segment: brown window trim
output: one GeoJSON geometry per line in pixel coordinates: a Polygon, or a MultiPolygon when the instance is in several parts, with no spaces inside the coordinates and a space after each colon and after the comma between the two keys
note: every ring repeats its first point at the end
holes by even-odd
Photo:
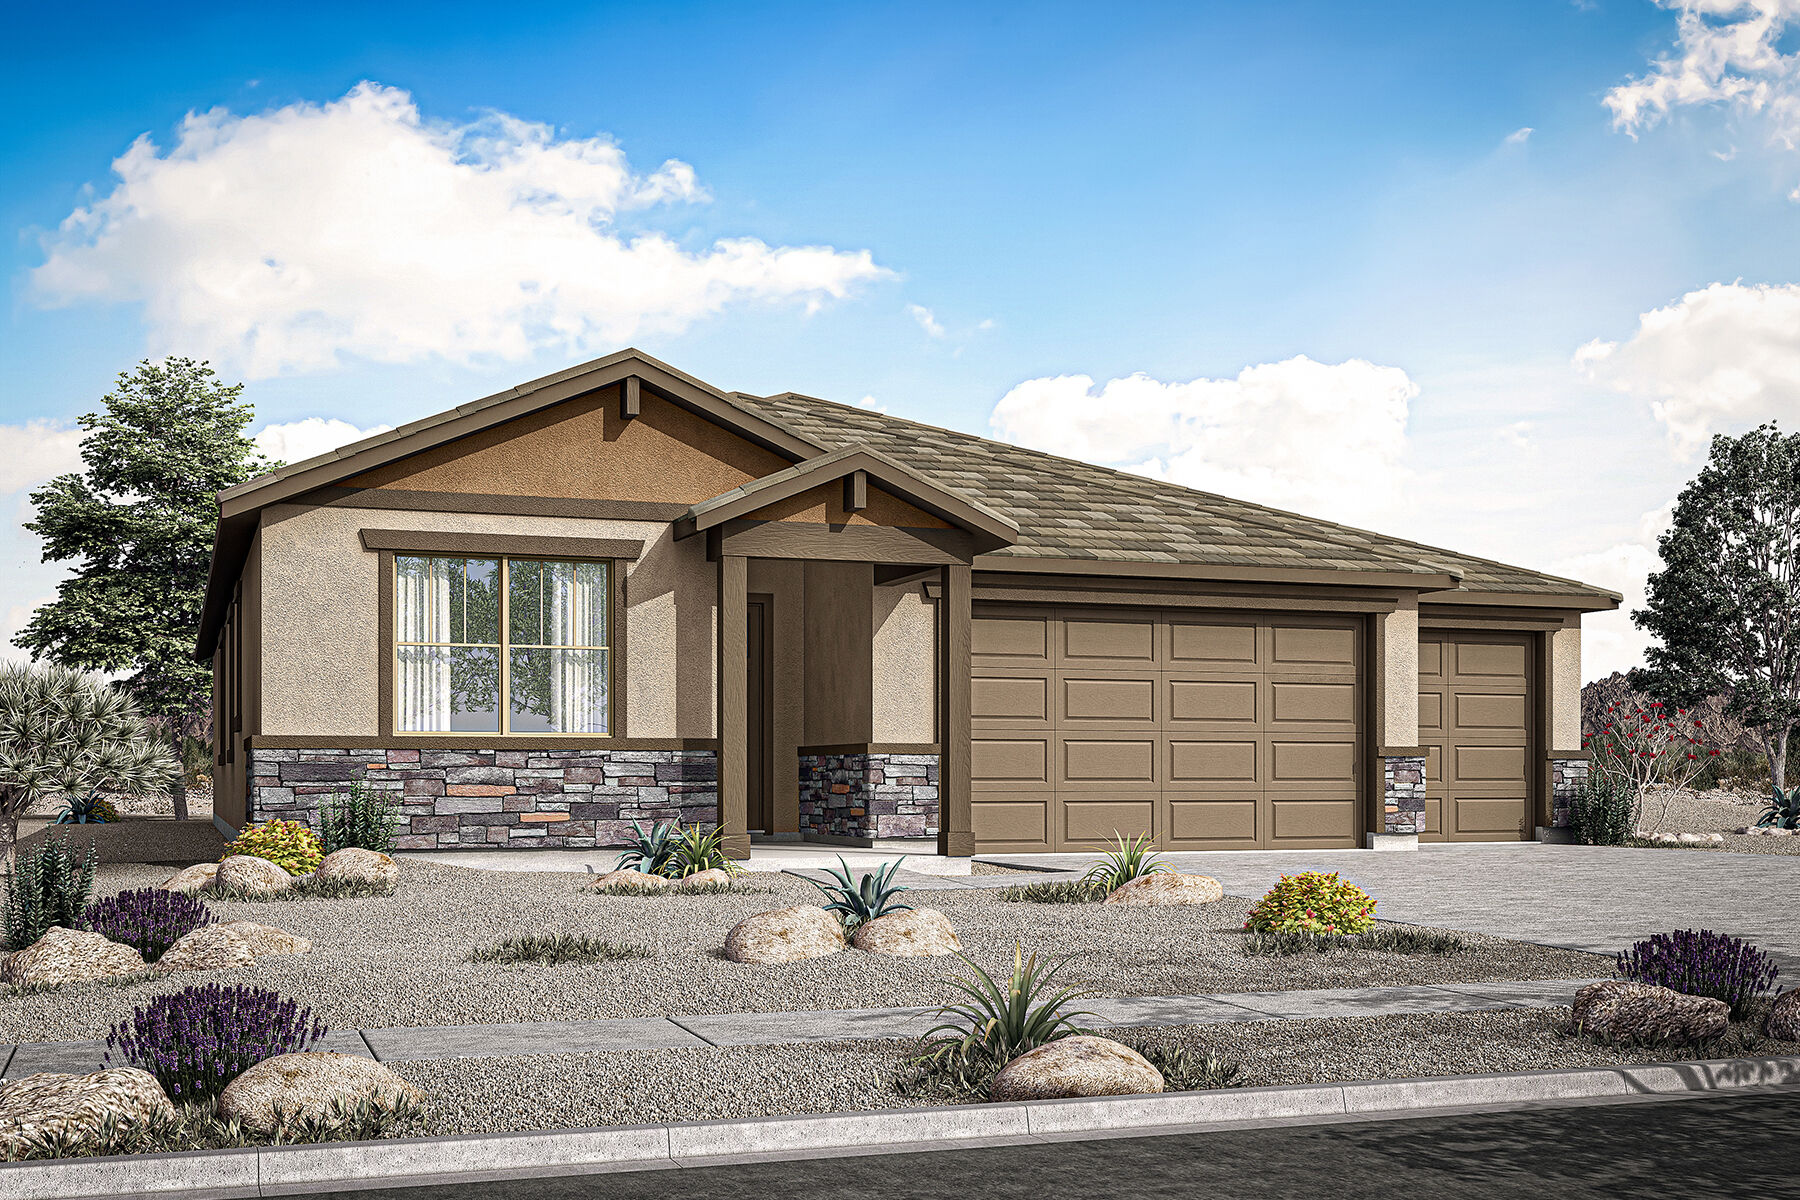
{"type": "Polygon", "coordinates": [[[365,528],[358,531],[364,550],[420,554],[460,555],[478,557],[569,558],[574,559],[636,561],[642,556],[644,544],[641,540],[380,529],[365,528]]]}
{"type": "MultiPolygon", "coordinates": [[[[627,559],[598,558],[609,563],[609,599],[611,687],[609,721],[611,732],[604,734],[491,733],[396,730],[394,709],[395,633],[395,549],[378,550],[380,581],[378,601],[378,710],[377,737],[384,742],[399,743],[406,746],[456,743],[470,748],[547,746],[551,744],[591,743],[624,749],[628,727],[627,629],[625,596],[627,559]]],[[[517,540],[603,542],[607,539],[522,538],[517,540]]],[[[506,557],[525,558],[533,556],[517,552],[506,557]]],[[[641,543],[613,543],[623,545],[641,547],[641,543]]]]}

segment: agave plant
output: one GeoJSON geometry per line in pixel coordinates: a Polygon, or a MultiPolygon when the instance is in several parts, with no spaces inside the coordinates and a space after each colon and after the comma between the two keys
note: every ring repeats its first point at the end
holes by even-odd
{"type": "Polygon", "coordinates": [[[120,819],[117,808],[108,800],[95,793],[82,796],[69,796],[64,809],[56,816],[55,823],[62,824],[112,823],[120,819]]]}
{"type": "Polygon", "coordinates": [[[674,878],[683,878],[708,870],[722,870],[735,875],[740,869],[726,854],[724,847],[724,830],[718,826],[708,832],[696,827],[690,827],[681,832],[677,839],[667,874],[674,878]]]}
{"type": "Polygon", "coordinates": [[[1800,783],[1784,791],[1778,787],[1773,787],[1771,796],[1757,823],[1759,827],[1770,827],[1791,830],[1800,829],[1800,783]]]}
{"type": "Polygon", "coordinates": [[[893,912],[911,909],[910,905],[897,902],[896,897],[907,888],[893,879],[905,856],[863,875],[859,881],[853,882],[845,860],[840,855],[838,869],[825,868],[831,879],[830,883],[807,879],[826,895],[829,901],[823,906],[838,915],[844,926],[846,935],[852,934],[863,924],[893,912]]]}
{"type": "Polygon", "coordinates": [[[618,858],[614,869],[635,869],[648,875],[668,876],[679,846],[679,822],[659,822],[646,831],[638,822],[632,822],[631,844],[618,858]]]}
{"type": "Polygon", "coordinates": [[[1075,1019],[1095,1014],[1084,1010],[1069,1010],[1068,1005],[1093,993],[1068,985],[1052,991],[1056,977],[1070,958],[1043,964],[1035,952],[1027,957],[1016,942],[1012,974],[1003,984],[966,955],[958,954],[973,974],[948,981],[950,986],[968,999],[941,1007],[932,1015],[946,1019],[923,1034],[920,1062],[985,1059],[1003,1065],[1019,1055],[1053,1041],[1087,1032],[1075,1019]]]}
{"type": "Polygon", "coordinates": [[[1151,838],[1148,833],[1129,841],[1115,832],[1116,845],[1091,866],[1082,878],[1082,882],[1109,892],[1138,878],[1168,870],[1151,849],[1151,838]]]}

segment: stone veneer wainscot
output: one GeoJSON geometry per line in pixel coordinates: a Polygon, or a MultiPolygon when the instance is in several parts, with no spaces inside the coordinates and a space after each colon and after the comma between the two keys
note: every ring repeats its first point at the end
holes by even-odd
{"type": "Polygon", "coordinates": [[[1384,794],[1384,832],[1388,834],[1415,835],[1423,832],[1426,787],[1425,782],[1426,759],[1422,756],[1389,756],[1383,758],[1384,794]]]}
{"type": "Polygon", "coordinates": [[[800,788],[799,819],[801,833],[861,840],[936,837],[939,823],[939,758],[935,754],[859,752],[855,753],[802,753],[799,757],[800,788]]]}
{"type": "Polygon", "coordinates": [[[354,781],[399,794],[404,821],[397,848],[414,850],[513,846],[579,848],[623,844],[632,822],[673,820],[709,828],[717,822],[717,757],[713,750],[625,750],[600,748],[560,750],[351,749],[323,748],[250,750],[249,797],[251,820],[300,819],[316,827],[319,804],[354,781]]]}
{"type": "Polygon", "coordinates": [[[1573,800],[1582,791],[1589,769],[1589,763],[1586,759],[1560,758],[1552,760],[1552,827],[1560,828],[1569,826],[1573,800]]]}

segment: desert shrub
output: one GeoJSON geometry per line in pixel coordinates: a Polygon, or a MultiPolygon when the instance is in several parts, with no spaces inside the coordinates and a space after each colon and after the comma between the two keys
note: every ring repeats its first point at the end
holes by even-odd
{"type": "Polygon", "coordinates": [[[1056,987],[1056,978],[1069,960],[1065,957],[1052,963],[1041,962],[1035,952],[1027,958],[1016,943],[1012,974],[1002,983],[964,954],[957,954],[971,973],[946,982],[966,999],[937,1009],[933,1015],[945,1019],[922,1035],[917,1063],[962,1064],[991,1063],[997,1067],[1032,1049],[1067,1036],[1084,1033],[1075,1018],[1094,1015],[1069,1006],[1089,993],[1072,986],[1056,987]]]}
{"type": "Polygon", "coordinates": [[[1327,953],[1341,948],[1404,954],[1453,954],[1467,948],[1463,939],[1449,932],[1402,925],[1379,927],[1361,935],[1345,936],[1296,931],[1280,932],[1246,931],[1243,943],[1244,954],[1255,957],[1278,957],[1312,953],[1327,953]]]}
{"type": "Polygon", "coordinates": [[[1242,1086],[1242,1064],[1229,1061],[1212,1051],[1200,1051],[1189,1047],[1149,1044],[1132,1046],[1162,1074],[1166,1091],[1210,1090],[1242,1086]]]}
{"type": "Polygon", "coordinates": [[[314,874],[296,878],[289,888],[273,893],[250,892],[234,888],[222,888],[215,885],[208,888],[208,896],[216,901],[254,903],[303,901],[307,900],[388,897],[394,895],[395,885],[351,878],[320,878],[314,874]]]}
{"type": "Polygon", "coordinates": [[[1285,875],[1249,912],[1245,929],[1264,933],[1305,933],[1331,935],[1358,934],[1373,928],[1376,901],[1361,889],[1341,879],[1337,873],[1305,872],[1294,875],[1285,875]]]}
{"type": "Polygon", "coordinates": [[[823,892],[827,899],[824,908],[836,914],[844,926],[846,935],[852,934],[863,924],[894,912],[910,909],[910,905],[898,902],[897,895],[908,889],[892,880],[905,857],[886,864],[854,881],[843,858],[839,855],[839,867],[835,870],[826,868],[830,882],[822,882],[808,877],[808,881],[823,892]]]}
{"type": "Polygon", "coordinates": [[[1735,745],[1724,751],[1721,755],[1707,758],[1706,767],[1692,785],[1699,790],[1722,788],[1753,792],[1766,792],[1770,789],[1772,781],[1767,757],[1759,751],[1735,745]]]}
{"type": "Polygon", "coordinates": [[[1706,930],[1685,930],[1653,935],[1617,955],[1616,972],[1620,979],[1662,986],[1681,993],[1717,999],[1729,1005],[1733,1019],[1741,1019],[1753,1002],[1773,986],[1779,971],[1766,954],[1742,939],[1706,930]]]}
{"type": "Polygon", "coordinates": [[[113,1066],[116,1057],[155,1076],[176,1103],[215,1098],[234,1077],[267,1058],[311,1049],[326,1035],[327,1027],[295,1001],[263,988],[206,984],[155,997],[148,1004],[135,1008],[131,1017],[114,1025],[107,1039],[106,1065],[113,1066]]]}
{"type": "Polygon", "coordinates": [[[1578,792],[1572,797],[1570,807],[1570,828],[1573,839],[1581,845],[1623,846],[1634,834],[1637,794],[1627,780],[1615,773],[1591,768],[1578,792]]]}
{"type": "Polygon", "coordinates": [[[316,870],[323,856],[319,839],[307,825],[299,821],[273,820],[263,824],[248,826],[228,845],[221,859],[235,855],[245,855],[263,858],[280,866],[291,875],[304,875],[316,870]]]}
{"type": "Polygon", "coordinates": [[[137,950],[146,962],[154,962],[181,937],[216,920],[204,902],[192,895],[155,888],[143,888],[124,891],[89,904],[84,915],[84,927],[137,950]]]}
{"type": "Polygon", "coordinates": [[[1149,833],[1128,842],[1122,835],[1115,833],[1116,845],[1091,866],[1083,877],[1083,881],[1109,892],[1138,878],[1167,870],[1157,861],[1158,857],[1151,849],[1151,839],[1149,833]]]}
{"type": "Polygon", "coordinates": [[[1062,904],[1099,902],[1105,899],[1109,890],[1104,884],[1082,880],[1048,881],[1010,885],[1000,891],[1000,899],[1005,902],[1062,904]]]}
{"type": "Polygon", "coordinates": [[[708,870],[721,870],[734,874],[740,869],[725,853],[723,829],[718,827],[705,832],[695,826],[681,831],[676,840],[674,851],[665,867],[667,874],[673,878],[682,878],[708,870]]]}
{"type": "Polygon", "coordinates": [[[667,876],[679,847],[679,826],[677,822],[659,822],[647,830],[637,822],[632,822],[629,845],[616,860],[615,869],[624,870],[629,869],[652,875],[667,876]]]}
{"type": "Polygon", "coordinates": [[[476,947],[471,954],[471,961],[508,963],[533,962],[550,964],[583,963],[650,957],[651,951],[641,946],[610,942],[587,935],[532,933],[508,937],[496,942],[476,947]]]}
{"type": "Polygon", "coordinates": [[[390,853],[394,847],[397,824],[400,818],[398,805],[393,793],[372,788],[360,781],[351,783],[348,793],[334,793],[320,809],[320,839],[324,855],[346,848],[359,848],[381,853],[390,853]]]}
{"type": "Polygon", "coordinates": [[[91,1134],[62,1130],[40,1136],[0,1141],[0,1162],[82,1157],[103,1157],[243,1148],[263,1144],[303,1144],[343,1141],[366,1141],[391,1136],[417,1121],[423,1110],[409,1101],[393,1103],[363,1096],[354,1102],[333,1099],[321,1118],[310,1114],[290,1116],[271,1138],[251,1134],[237,1118],[220,1118],[211,1102],[180,1104],[173,1115],[159,1114],[142,1121],[123,1121],[115,1111],[103,1113],[91,1134]]]}
{"type": "Polygon", "coordinates": [[[111,801],[94,792],[79,796],[69,795],[62,811],[58,813],[54,823],[61,824],[116,823],[121,819],[118,809],[111,801]]]}
{"type": "Polygon", "coordinates": [[[20,950],[39,940],[52,925],[77,929],[90,898],[98,859],[91,842],[84,857],[78,858],[65,837],[46,839],[29,852],[20,852],[5,874],[4,931],[6,949],[20,950]]]}

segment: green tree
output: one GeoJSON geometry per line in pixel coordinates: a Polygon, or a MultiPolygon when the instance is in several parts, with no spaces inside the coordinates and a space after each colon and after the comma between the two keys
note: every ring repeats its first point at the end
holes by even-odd
{"type": "MultiPolygon", "coordinates": [[[[121,375],[99,412],[82,416],[84,471],[57,477],[30,495],[38,515],[25,527],[42,537],[44,561],[75,563],[74,571],[13,641],[16,645],[58,666],[125,674],[122,684],[143,714],[155,720],[179,755],[184,737],[204,738],[211,716],[211,668],[193,657],[218,512],[216,494],[267,467],[244,432],[253,410],[238,400],[242,384],[222,385],[208,364],[171,357],[121,375]]],[[[186,817],[185,790],[178,779],[173,790],[177,817],[186,817]]]]}
{"type": "Polygon", "coordinates": [[[1633,687],[1692,708],[1709,695],[1724,695],[1728,711],[1761,739],[1775,786],[1783,786],[1789,736],[1800,719],[1800,435],[1783,435],[1772,422],[1738,437],[1715,436],[1708,463],[1679,496],[1670,529],[1658,543],[1664,569],[1650,576],[1646,608],[1633,612],[1633,621],[1660,641],[1647,652],[1647,666],[1632,673],[1633,687]]]}
{"type": "Polygon", "coordinates": [[[133,699],[119,688],[69,668],[0,663],[0,861],[12,855],[16,843],[19,819],[34,801],[104,793],[137,797],[162,794],[179,776],[177,765],[168,748],[149,730],[133,699]]]}

